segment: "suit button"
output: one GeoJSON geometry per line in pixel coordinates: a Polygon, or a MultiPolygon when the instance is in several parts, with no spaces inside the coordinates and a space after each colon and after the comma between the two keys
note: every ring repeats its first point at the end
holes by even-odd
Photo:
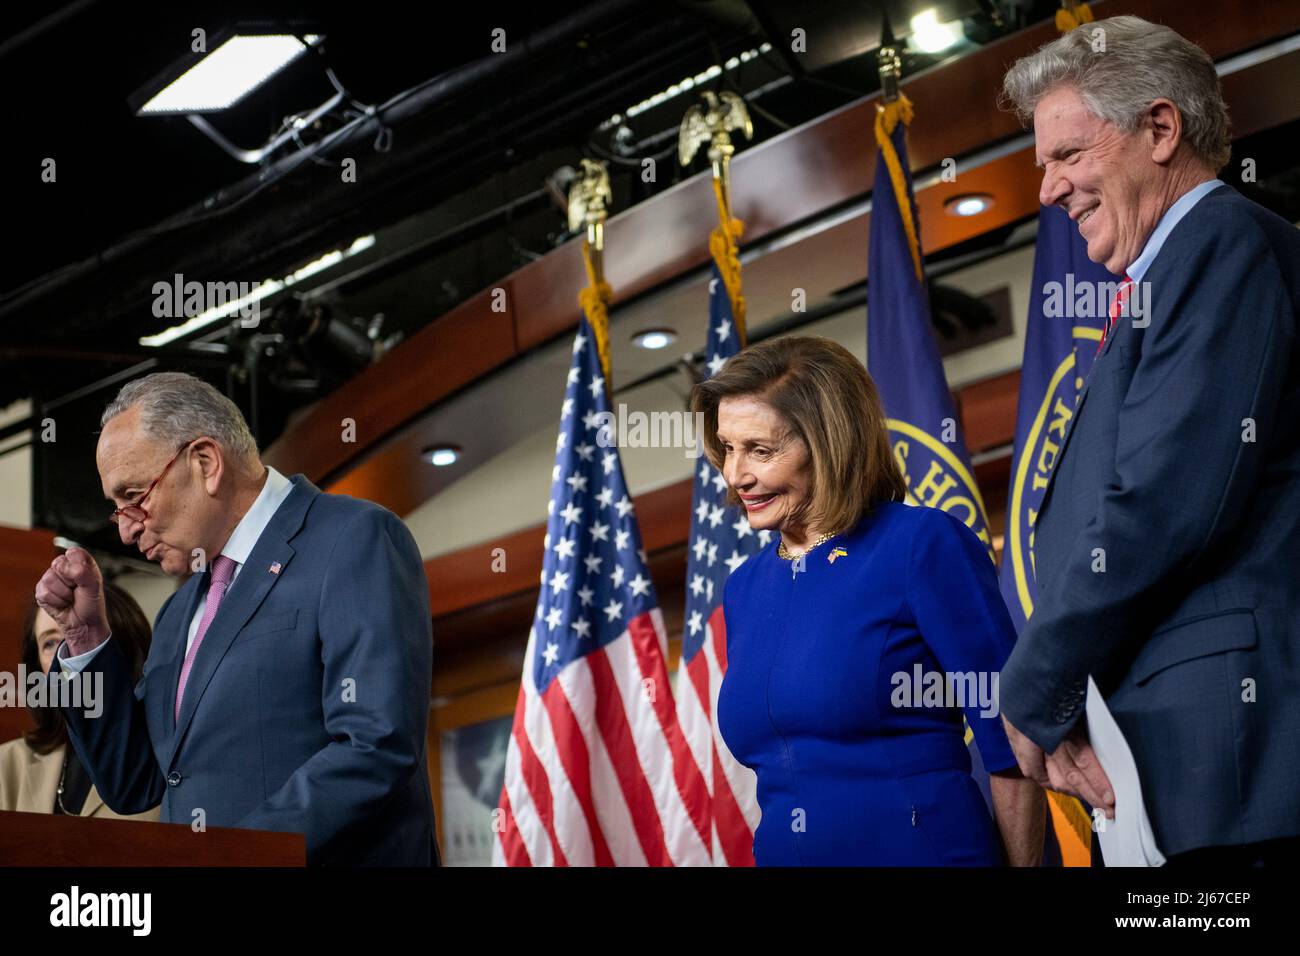
{"type": "Polygon", "coordinates": [[[167,777],[167,784],[172,787],[176,787],[179,786],[183,778],[181,773],[177,771],[172,771],[167,777]]]}

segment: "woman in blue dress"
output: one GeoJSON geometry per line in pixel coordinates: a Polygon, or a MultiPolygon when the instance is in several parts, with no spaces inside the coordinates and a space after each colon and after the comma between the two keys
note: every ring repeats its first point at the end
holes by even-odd
{"type": "Polygon", "coordinates": [[[757,865],[1038,865],[1043,849],[1045,802],[1042,790],[1021,775],[1000,721],[995,681],[1014,644],[1014,632],[986,548],[965,524],[940,510],[905,504],[906,484],[890,450],[883,408],[865,368],[848,350],[828,339],[791,336],[754,345],[731,358],[715,377],[695,387],[693,409],[704,414],[705,453],[727,480],[733,502],[744,506],[751,528],[773,532],[773,541],[732,573],[723,592],[728,665],[716,711],[722,737],[736,758],[756,772],[761,821],[753,843],[757,865]],[[989,775],[995,820],[972,776],[963,715],[989,775]]]}

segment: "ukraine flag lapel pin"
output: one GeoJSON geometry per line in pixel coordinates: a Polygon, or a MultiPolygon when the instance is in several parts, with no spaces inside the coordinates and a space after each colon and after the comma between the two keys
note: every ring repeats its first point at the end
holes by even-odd
{"type": "Polygon", "coordinates": [[[828,554],[828,563],[834,564],[838,557],[847,556],[847,551],[842,548],[837,547],[828,554]]]}

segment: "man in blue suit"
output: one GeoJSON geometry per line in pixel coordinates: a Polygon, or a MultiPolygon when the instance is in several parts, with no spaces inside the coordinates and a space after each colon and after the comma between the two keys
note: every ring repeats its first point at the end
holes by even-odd
{"type": "Polygon", "coordinates": [[[1044,169],[1040,200],[1066,209],[1087,242],[1089,257],[1127,280],[1062,440],[1034,529],[1038,604],[1001,676],[1001,708],[1022,770],[1042,784],[1110,810],[1114,796],[1087,740],[1083,717],[1088,676],[1092,675],[1133,751],[1156,842],[1170,862],[1281,862],[1300,854],[1300,597],[1300,364],[1296,335],[1300,301],[1300,233],[1214,177],[1230,158],[1227,116],[1213,64],[1203,51],[1169,29],[1132,17],[1114,17],[1070,32],[1011,67],[1004,92],[1023,118],[1033,117],[1038,164],[1044,169]]]}
{"type": "Polygon", "coordinates": [[[142,678],[133,688],[126,663],[108,631],[100,572],[87,552],[74,548],[55,560],[37,587],[37,600],[62,628],[59,667],[103,681],[102,714],[94,719],[75,709],[65,710],[71,740],[103,799],[117,813],[138,813],[161,802],[163,822],[303,833],[309,864],[426,866],[439,864],[425,748],[431,685],[432,625],[421,556],[409,531],[391,512],[363,500],[323,493],[301,474],[290,479],[263,465],[239,408],[206,382],[182,373],[158,373],[127,384],[104,413],[96,463],[122,539],[175,577],[195,572],[161,607],[142,678]]]}

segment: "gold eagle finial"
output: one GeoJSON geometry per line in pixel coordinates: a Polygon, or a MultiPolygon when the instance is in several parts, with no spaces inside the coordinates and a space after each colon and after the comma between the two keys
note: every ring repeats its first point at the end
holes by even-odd
{"type": "Polygon", "coordinates": [[[742,131],[746,139],[752,139],[753,131],[752,122],[743,98],[730,90],[717,94],[705,90],[701,95],[702,102],[695,103],[687,110],[679,130],[679,159],[683,167],[691,162],[701,145],[709,142],[708,158],[715,164],[724,163],[736,151],[730,133],[742,131]]]}
{"type": "Polygon", "coordinates": [[[581,160],[581,169],[571,186],[568,195],[568,224],[571,232],[577,232],[603,223],[607,214],[608,206],[612,204],[612,193],[608,172],[604,164],[585,158],[581,160]]]}

